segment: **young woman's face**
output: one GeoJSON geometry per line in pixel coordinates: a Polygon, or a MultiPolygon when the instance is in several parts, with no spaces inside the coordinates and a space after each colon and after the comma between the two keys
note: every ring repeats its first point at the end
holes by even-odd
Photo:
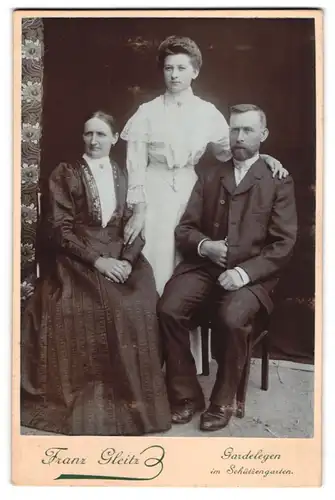
{"type": "Polygon", "coordinates": [[[165,58],[163,70],[165,83],[167,90],[173,93],[177,93],[188,88],[191,84],[194,79],[198,76],[199,71],[194,68],[191,61],[190,57],[186,54],[175,54],[173,55],[169,55],[165,58]]]}
{"type": "Polygon", "coordinates": [[[117,142],[118,138],[118,134],[114,134],[108,124],[104,121],[100,119],[95,117],[90,119],[85,123],[84,128],[83,138],[85,146],[85,153],[92,158],[101,158],[109,155],[111,147],[117,142]]]}

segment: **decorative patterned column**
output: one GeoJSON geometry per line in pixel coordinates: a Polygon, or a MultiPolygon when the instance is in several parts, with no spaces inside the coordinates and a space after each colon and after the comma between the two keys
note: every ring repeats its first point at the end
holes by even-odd
{"type": "Polygon", "coordinates": [[[36,229],[38,210],[38,185],[40,161],[40,149],[42,102],[43,60],[43,20],[38,18],[25,18],[22,22],[22,61],[21,114],[22,131],[21,138],[21,300],[23,306],[25,300],[32,294],[36,277],[35,248],[36,229]]]}

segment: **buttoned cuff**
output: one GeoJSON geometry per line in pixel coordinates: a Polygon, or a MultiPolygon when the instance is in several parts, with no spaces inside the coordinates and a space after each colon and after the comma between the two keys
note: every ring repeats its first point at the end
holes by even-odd
{"type": "Polygon", "coordinates": [[[205,257],[201,252],[201,245],[206,241],[210,241],[210,239],[209,238],[205,238],[201,240],[198,245],[197,250],[198,255],[203,258],[205,257]]]}
{"type": "Polygon", "coordinates": [[[237,271],[240,276],[243,283],[243,286],[247,285],[250,281],[251,281],[249,276],[248,275],[245,270],[240,267],[235,267],[234,269],[237,271]]]}

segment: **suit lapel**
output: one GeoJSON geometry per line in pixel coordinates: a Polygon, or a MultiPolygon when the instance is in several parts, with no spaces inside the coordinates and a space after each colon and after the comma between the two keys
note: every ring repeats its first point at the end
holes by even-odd
{"type": "Polygon", "coordinates": [[[222,186],[231,194],[235,193],[236,188],[236,184],[234,172],[234,166],[232,160],[231,160],[225,163],[225,165],[220,176],[222,186]]]}
{"type": "Polygon", "coordinates": [[[253,185],[259,181],[263,176],[264,172],[264,168],[268,168],[265,165],[263,160],[260,157],[250,168],[249,170],[237,187],[234,194],[240,194],[245,192],[251,189],[253,185]]]}
{"type": "Polygon", "coordinates": [[[264,170],[267,168],[263,160],[260,157],[251,167],[238,186],[236,186],[233,161],[227,162],[226,167],[221,175],[221,183],[226,190],[231,194],[237,195],[245,192],[251,189],[253,185],[257,182],[262,178],[264,174],[264,170]]]}

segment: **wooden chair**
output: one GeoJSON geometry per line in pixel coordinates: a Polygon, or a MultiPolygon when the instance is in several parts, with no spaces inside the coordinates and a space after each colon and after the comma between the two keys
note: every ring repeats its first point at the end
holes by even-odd
{"type": "MultiPolygon", "coordinates": [[[[252,352],[257,344],[261,344],[261,390],[268,390],[269,380],[269,330],[268,328],[269,318],[262,315],[258,315],[255,320],[253,332],[248,338],[247,353],[247,357],[236,395],[236,410],[235,415],[239,418],[243,418],[245,414],[245,405],[246,395],[249,378],[252,352]]],[[[210,330],[211,326],[210,321],[206,320],[201,326],[202,365],[203,367],[202,376],[209,376],[209,346],[210,330]]],[[[215,348],[211,348],[213,353],[215,359],[215,348]]]]}

